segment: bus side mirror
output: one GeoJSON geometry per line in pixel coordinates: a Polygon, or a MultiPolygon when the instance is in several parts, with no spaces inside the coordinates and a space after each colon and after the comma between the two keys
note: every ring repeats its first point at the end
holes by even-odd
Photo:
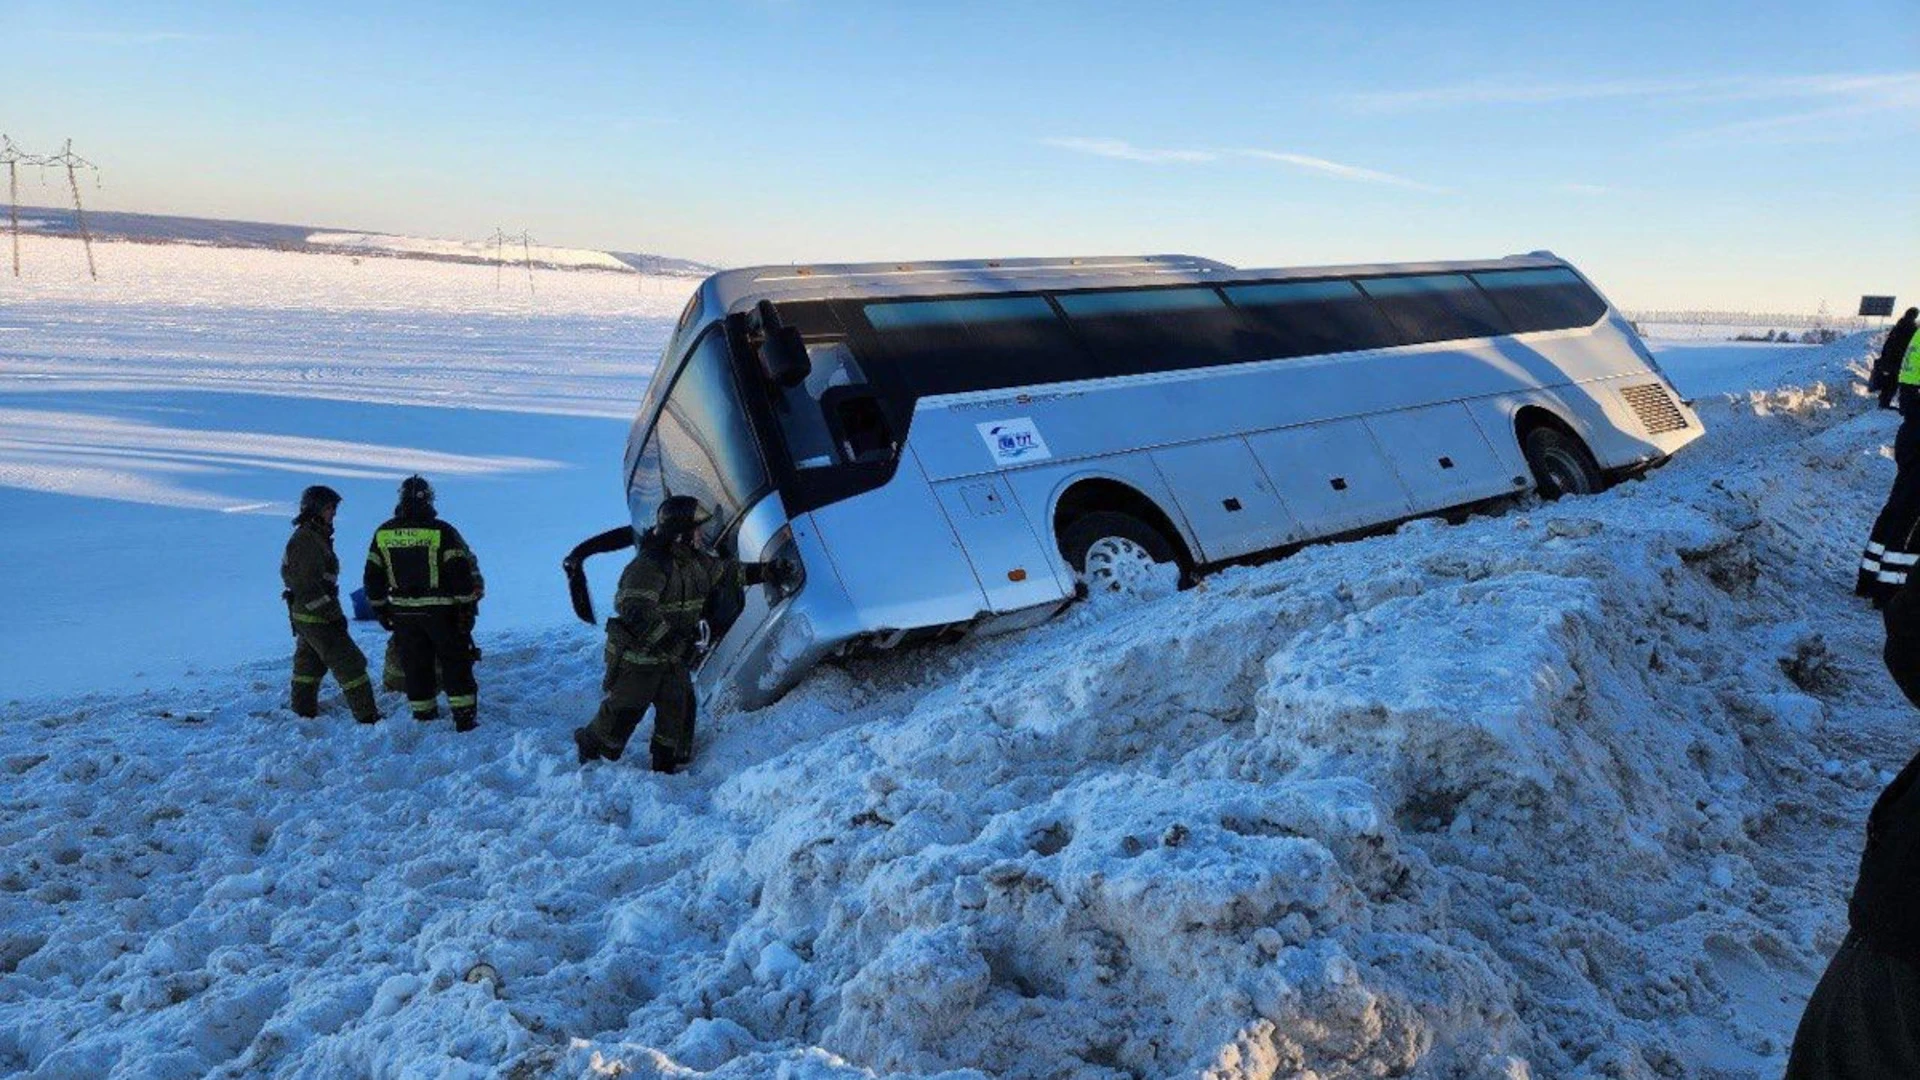
{"type": "Polygon", "coordinates": [[[761,299],[755,311],[761,336],[757,351],[762,374],[769,383],[784,388],[796,386],[803,382],[811,372],[811,365],[801,333],[783,322],[771,301],[761,299]]]}

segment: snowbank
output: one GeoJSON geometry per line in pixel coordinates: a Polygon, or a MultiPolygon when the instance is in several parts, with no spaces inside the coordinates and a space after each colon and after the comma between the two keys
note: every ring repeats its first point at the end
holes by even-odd
{"type": "Polygon", "coordinates": [[[1912,717],[1878,668],[1878,620],[1848,593],[1857,545],[1890,477],[1890,421],[1848,386],[1869,345],[1859,338],[1801,353],[1781,381],[1700,403],[1710,437],[1652,477],[1604,494],[1306,552],[1149,603],[1084,605],[1030,633],[822,671],[772,709],[708,719],[692,773],[656,779],[631,762],[576,768],[566,734],[596,700],[600,642],[585,628],[484,638],[482,730],[469,737],[407,720],[397,700],[379,729],[356,729],[335,701],[317,722],[287,714],[278,664],[210,677],[189,691],[12,707],[0,729],[0,1067],[31,1075],[766,1076],[1719,1078],[1777,1075],[1800,1003],[1838,935],[1863,811],[1886,770],[1908,757],[1912,717]]]}

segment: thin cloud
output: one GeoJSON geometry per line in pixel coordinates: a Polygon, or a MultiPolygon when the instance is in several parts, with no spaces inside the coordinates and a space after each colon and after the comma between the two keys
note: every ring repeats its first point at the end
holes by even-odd
{"type": "Polygon", "coordinates": [[[1301,171],[1353,181],[1386,185],[1426,191],[1440,190],[1429,185],[1403,177],[1377,170],[1337,162],[1308,155],[1253,149],[1244,149],[1235,152],[1238,156],[1285,165],[1301,171]]]}
{"type": "Polygon", "coordinates": [[[1657,100],[1667,103],[1704,103],[1773,100],[1824,100],[1871,108],[1910,107],[1920,87],[1920,72],[1880,74],[1821,74],[1789,76],[1606,80],[1570,83],[1497,81],[1392,91],[1374,91],[1343,95],[1340,100],[1350,108],[1366,112],[1397,112],[1482,106],[1520,106],[1617,99],[1657,100]]]}
{"type": "Polygon", "coordinates": [[[1920,75],[1871,77],[1837,81],[1819,94],[1817,107],[1800,109],[1771,116],[1748,119],[1700,129],[1682,135],[1677,141],[1685,143],[1725,143],[1730,142],[1791,143],[1847,141],[1873,132],[1872,123],[1886,123],[1911,129],[1920,121],[1920,75]]]}
{"type": "Polygon", "coordinates": [[[112,46],[142,46],[184,42],[194,42],[210,40],[207,35],[176,31],[64,31],[53,34],[57,38],[84,44],[112,46]]]}
{"type": "Polygon", "coordinates": [[[1669,96],[1697,92],[1707,84],[1699,80],[1626,80],[1575,84],[1529,84],[1492,82],[1396,91],[1373,91],[1342,95],[1340,100],[1350,108],[1368,112],[1394,112],[1486,105],[1532,105],[1615,98],[1669,96]]]}
{"type": "Polygon", "coordinates": [[[1598,184],[1574,182],[1560,184],[1558,189],[1565,193],[1586,196],[1597,196],[1610,194],[1612,189],[1607,186],[1598,184]]]}
{"type": "Polygon", "coordinates": [[[1390,173],[1303,154],[1249,148],[1224,150],[1142,147],[1121,139],[1085,137],[1055,137],[1042,140],[1046,145],[1109,159],[1152,164],[1197,164],[1236,160],[1251,160],[1283,165],[1298,171],[1355,182],[1379,184],[1429,191],[1440,190],[1429,185],[1390,173]]]}
{"type": "Polygon", "coordinates": [[[1219,154],[1210,151],[1142,148],[1121,139],[1080,137],[1057,137],[1042,140],[1045,144],[1081,153],[1113,159],[1155,164],[1182,163],[1204,163],[1218,160],[1219,154]]]}

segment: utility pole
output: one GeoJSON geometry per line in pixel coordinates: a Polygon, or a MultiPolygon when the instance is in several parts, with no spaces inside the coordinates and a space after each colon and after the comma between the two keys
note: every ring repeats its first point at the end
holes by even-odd
{"type": "Polygon", "coordinates": [[[18,187],[17,174],[19,163],[30,160],[7,136],[0,134],[0,162],[6,165],[9,176],[9,217],[11,238],[13,275],[18,279],[21,275],[20,244],[18,214],[18,187]]]}
{"type": "Polygon", "coordinates": [[[495,233],[483,242],[492,245],[495,254],[496,274],[496,293],[500,289],[502,282],[502,277],[504,262],[503,246],[505,241],[505,233],[496,225],[495,233]]]}
{"type": "Polygon", "coordinates": [[[86,225],[80,193],[75,170],[84,168],[93,170],[97,185],[99,181],[99,171],[97,166],[73,153],[70,139],[68,139],[60,155],[37,159],[35,163],[44,166],[65,167],[74,203],[77,227],[82,239],[91,278],[97,281],[97,273],[91,249],[90,235],[86,225]]]}

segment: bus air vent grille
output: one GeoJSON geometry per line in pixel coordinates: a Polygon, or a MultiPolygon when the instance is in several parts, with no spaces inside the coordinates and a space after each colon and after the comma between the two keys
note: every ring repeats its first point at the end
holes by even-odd
{"type": "Polygon", "coordinates": [[[1621,394],[1631,406],[1642,424],[1651,435],[1686,429],[1689,425],[1687,420],[1665,388],[1659,382],[1622,388],[1621,394]]]}

